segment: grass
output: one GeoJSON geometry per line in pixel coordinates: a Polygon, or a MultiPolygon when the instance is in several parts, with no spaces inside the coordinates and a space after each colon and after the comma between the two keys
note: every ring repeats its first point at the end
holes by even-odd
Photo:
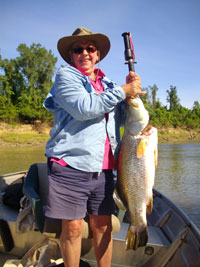
{"type": "Polygon", "coordinates": [[[0,140],[3,142],[13,144],[19,144],[23,145],[28,144],[40,144],[44,143],[48,140],[49,136],[48,134],[30,133],[24,133],[9,132],[5,133],[1,133],[0,136],[0,140]]]}
{"type": "Polygon", "coordinates": [[[11,122],[7,124],[10,125],[14,127],[17,127],[21,125],[20,123],[16,122],[11,122]]]}
{"type": "MultiPolygon", "coordinates": [[[[32,145],[45,144],[49,138],[49,132],[50,128],[49,126],[45,128],[45,126],[42,127],[37,130],[31,130],[31,128],[22,128],[19,123],[14,123],[13,122],[12,127],[10,123],[8,128],[6,125],[3,129],[1,126],[0,137],[0,145],[32,145]]],[[[200,142],[200,129],[186,130],[187,129],[176,128],[178,129],[172,128],[160,128],[162,129],[158,129],[158,134],[159,144],[163,143],[196,142],[200,142]]],[[[120,129],[120,136],[122,137],[124,132],[124,128],[122,126],[120,129]]]]}
{"type": "MultiPolygon", "coordinates": [[[[200,142],[200,129],[186,130],[187,129],[177,128],[178,129],[169,128],[159,129],[158,127],[158,142],[159,144],[164,143],[175,143],[194,142],[200,142]]],[[[120,137],[122,137],[124,132],[124,128],[122,126],[120,129],[120,137]]]]}

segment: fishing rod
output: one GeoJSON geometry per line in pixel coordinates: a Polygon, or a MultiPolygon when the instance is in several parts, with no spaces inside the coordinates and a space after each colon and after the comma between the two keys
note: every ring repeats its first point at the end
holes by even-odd
{"type": "Polygon", "coordinates": [[[128,64],[129,70],[130,71],[136,72],[135,71],[134,63],[135,64],[136,64],[135,59],[134,48],[132,40],[131,33],[129,32],[124,32],[122,35],[124,39],[125,51],[124,50],[125,60],[126,61],[125,64],[128,64]]]}

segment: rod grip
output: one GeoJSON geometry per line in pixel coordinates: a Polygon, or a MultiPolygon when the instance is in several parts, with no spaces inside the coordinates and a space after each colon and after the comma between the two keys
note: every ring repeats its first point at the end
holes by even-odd
{"type": "Polygon", "coordinates": [[[131,47],[130,38],[130,32],[125,32],[122,34],[124,41],[125,49],[124,54],[126,62],[127,60],[126,64],[128,64],[129,70],[130,71],[131,71],[135,72],[134,63],[133,55],[133,51],[131,47]]]}

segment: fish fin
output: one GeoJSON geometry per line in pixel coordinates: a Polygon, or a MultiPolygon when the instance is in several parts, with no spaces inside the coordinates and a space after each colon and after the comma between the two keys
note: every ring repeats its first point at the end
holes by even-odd
{"type": "Polygon", "coordinates": [[[133,109],[138,110],[139,109],[138,106],[134,105],[133,106],[132,105],[133,109]]]}
{"type": "Polygon", "coordinates": [[[121,164],[122,158],[120,154],[121,154],[121,149],[122,145],[120,143],[120,146],[116,156],[114,168],[116,170],[120,170],[121,168],[121,164]]]}
{"type": "Polygon", "coordinates": [[[139,236],[139,247],[145,246],[147,244],[148,240],[148,229],[149,228],[145,227],[144,231],[138,234],[139,236]]]}
{"type": "Polygon", "coordinates": [[[137,158],[141,158],[145,155],[146,149],[146,142],[142,139],[141,139],[138,145],[136,153],[137,158]]]}
{"type": "Polygon", "coordinates": [[[157,147],[154,151],[154,159],[155,167],[157,167],[158,163],[158,150],[157,147]]]}
{"type": "Polygon", "coordinates": [[[118,164],[119,166],[119,154],[117,154],[117,156],[115,160],[114,166],[114,170],[118,170],[119,169],[118,164]]]}
{"type": "Polygon", "coordinates": [[[113,193],[113,198],[115,202],[115,203],[119,209],[123,210],[127,210],[126,209],[121,199],[118,194],[117,190],[115,189],[113,193]]]}
{"type": "Polygon", "coordinates": [[[137,233],[132,233],[130,229],[130,227],[127,232],[126,241],[126,250],[132,249],[135,250],[137,249],[138,245],[137,233]]]}
{"type": "Polygon", "coordinates": [[[150,215],[152,213],[153,207],[153,197],[151,197],[148,205],[146,205],[146,211],[147,215],[150,215]]]}
{"type": "Polygon", "coordinates": [[[126,241],[126,250],[132,249],[135,250],[139,247],[145,246],[147,244],[148,238],[148,230],[146,226],[142,232],[137,232],[133,233],[131,230],[131,228],[130,226],[127,232],[126,241]]]}

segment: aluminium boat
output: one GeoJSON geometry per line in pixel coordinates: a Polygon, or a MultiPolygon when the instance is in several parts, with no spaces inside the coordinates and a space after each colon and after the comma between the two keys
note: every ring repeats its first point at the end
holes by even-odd
{"type": "MultiPolygon", "coordinates": [[[[147,218],[149,235],[148,242],[145,247],[140,247],[136,250],[125,250],[126,235],[129,224],[129,218],[128,213],[116,210],[114,222],[112,267],[127,266],[138,266],[155,267],[168,266],[172,267],[189,266],[200,266],[200,231],[183,211],[173,202],[159,191],[153,188],[153,211],[147,218]]],[[[48,184],[46,163],[36,163],[31,165],[28,171],[22,171],[0,176],[0,190],[1,194],[0,209],[0,266],[6,266],[7,261],[16,259],[20,262],[21,259],[36,248],[36,244],[41,244],[50,240],[58,241],[60,226],[59,220],[51,222],[47,221],[44,216],[43,211],[46,201],[48,184]],[[7,188],[16,183],[18,181],[22,182],[23,186],[23,194],[30,202],[33,210],[36,229],[34,227],[24,231],[16,231],[16,225],[18,222],[20,213],[18,209],[11,207],[3,202],[2,200],[7,188]]],[[[82,249],[80,266],[96,266],[94,251],[92,243],[92,235],[86,218],[82,242],[82,249]]],[[[63,266],[62,261],[56,260],[52,263],[48,262],[43,266],[54,266],[58,265],[63,266]]]]}

